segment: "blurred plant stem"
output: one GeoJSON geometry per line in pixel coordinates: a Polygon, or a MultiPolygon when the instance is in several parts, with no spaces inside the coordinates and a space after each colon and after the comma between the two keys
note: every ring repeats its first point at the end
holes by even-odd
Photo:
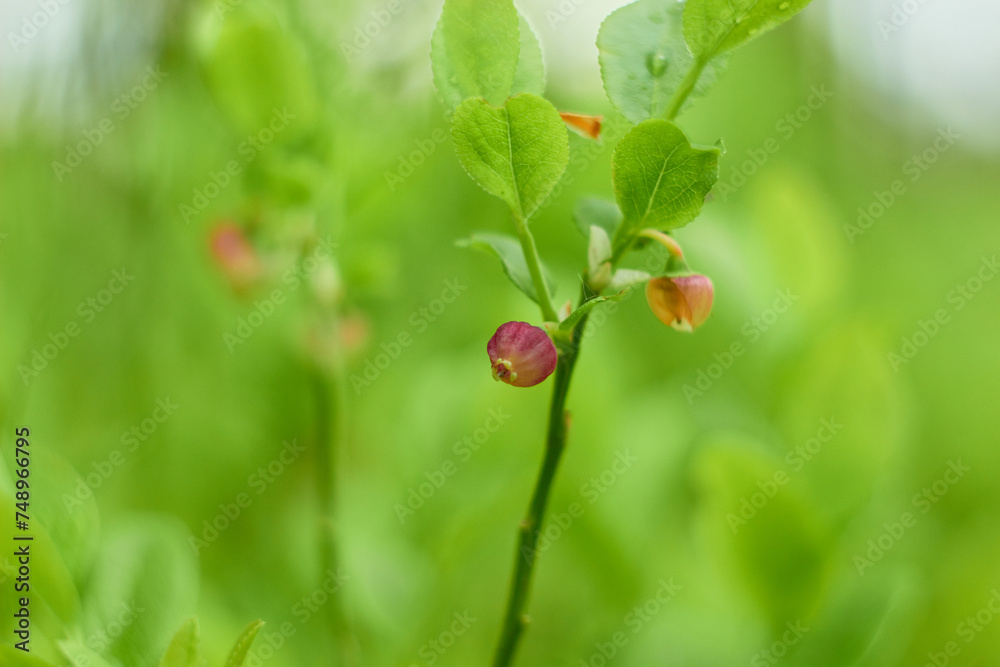
{"type": "MultiPolygon", "coordinates": [[[[331,364],[315,363],[313,370],[315,395],[317,404],[316,446],[317,461],[316,470],[319,507],[320,588],[329,578],[338,583],[340,579],[340,557],[338,545],[337,496],[337,482],[340,455],[345,440],[344,416],[346,412],[346,393],[338,354],[331,364]]],[[[332,664],[342,667],[355,667],[358,663],[358,647],[342,602],[342,594],[340,590],[330,593],[330,600],[326,607],[327,621],[334,647],[332,664]]]]}
{"type": "MultiPolygon", "coordinates": [[[[561,347],[554,378],[554,386],[551,400],[544,458],[526,516],[520,525],[513,573],[503,625],[493,663],[493,667],[507,667],[512,663],[520,637],[528,621],[524,613],[530,591],[531,580],[537,556],[536,549],[551,489],[566,442],[570,416],[565,407],[570,381],[579,354],[582,336],[587,320],[586,314],[574,327],[570,340],[561,347]]],[[[581,305],[587,300],[586,291],[580,301],[581,305]]]]}

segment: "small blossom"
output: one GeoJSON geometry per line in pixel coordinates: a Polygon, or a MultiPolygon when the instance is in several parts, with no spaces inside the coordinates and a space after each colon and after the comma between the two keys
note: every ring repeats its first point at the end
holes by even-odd
{"type": "Polygon", "coordinates": [[[499,327],[488,343],[487,348],[492,366],[493,378],[518,387],[527,387],[536,385],[545,380],[555,370],[558,356],[556,348],[548,334],[542,329],[523,322],[507,322],[499,327]]]}
{"type": "Polygon", "coordinates": [[[262,268],[255,250],[239,225],[231,222],[222,222],[212,230],[210,238],[210,246],[213,257],[234,286],[237,291],[245,290],[254,284],[261,276],[262,268]]]}
{"type": "Polygon", "coordinates": [[[713,296],[713,286],[710,279],[702,275],[690,275],[678,277],[659,277],[648,281],[646,290],[647,300],[653,313],[664,323],[679,331],[691,332],[705,322],[711,311],[713,296]]]}
{"type": "Polygon", "coordinates": [[[566,124],[588,137],[595,140],[599,139],[602,126],[603,117],[584,115],[567,112],[560,112],[560,116],[566,124]]]}

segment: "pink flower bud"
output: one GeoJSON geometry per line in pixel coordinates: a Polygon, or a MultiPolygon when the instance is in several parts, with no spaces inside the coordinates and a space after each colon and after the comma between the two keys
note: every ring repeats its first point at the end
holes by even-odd
{"type": "Polygon", "coordinates": [[[648,281],[646,290],[647,300],[653,313],[664,323],[679,331],[691,332],[705,322],[711,311],[713,296],[713,286],[710,279],[702,275],[690,275],[678,277],[659,277],[648,281]]]}
{"type": "Polygon", "coordinates": [[[244,291],[253,285],[261,276],[262,269],[255,250],[245,235],[241,227],[231,222],[225,221],[220,223],[212,230],[210,238],[210,246],[213,257],[237,291],[244,291]]]}
{"type": "Polygon", "coordinates": [[[494,380],[501,380],[516,387],[527,387],[536,385],[545,380],[555,370],[557,362],[557,351],[548,334],[542,329],[523,322],[507,322],[499,327],[488,343],[487,350],[491,361],[494,380]]]}

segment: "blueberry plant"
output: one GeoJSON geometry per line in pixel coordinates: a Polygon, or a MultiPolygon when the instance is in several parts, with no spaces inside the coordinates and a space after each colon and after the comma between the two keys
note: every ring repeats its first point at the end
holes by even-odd
{"type": "Polygon", "coordinates": [[[556,309],[554,285],[542,261],[530,225],[563,176],[569,163],[568,126],[596,138],[601,119],[561,112],[544,96],[545,84],[542,50],[529,25],[510,0],[447,0],[432,39],[431,58],[435,84],[449,113],[456,154],[465,171],[481,188],[508,205],[515,234],[476,233],[462,243],[496,254],[508,279],[540,308],[540,327],[524,322],[502,323],[487,345],[494,378],[517,387],[534,386],[554,374],[543,462],[518,538],[507,604],[493,661],[494,667],[512,665],[527,620],[525,615],[544,513],[568,435],[567,395],[590,311],[601,303],[620,298],[642,284],[655,317],[675,329],[690,333],[705,322],[711,311],[713,285],[707,277],[691,272],[673,232],[696,219],[718,177],[721,142],[712,148],[694,145],[674,119],[715,82],[734,50],[786,21],[809,4],[807,0],[640,0],[610,14],[597,37],[604,88],[612,105],[632,126],[616,145],[611,160],[614,203],[586,200],[577,207],[577,222],[590,238],[577,305],[556,309]],[[642,272],[620,266],[631,252],[653,253],[642,272]]]}
{"type": "MultiPolygon", "coordinates": [[[[186,530],[175,520],[152,513],[103,528],[93,490],[65,459],[48,450],[33,450],[32,459],[35,468],[29,476],[14,475],[0,462],[0,510],[14,517],[17,489],[31,489],[28,534],[8,520],[0,527],[0,538],[7,544],[23,544],[13,539],[31,536],[26,549],[28,565],[12,556],[0,560],[0,578],[6,590],[0,598],[5,639],[14,641],[0,643],[0,665],[15,667],[154,665],[161,667],[204,667],[208,665],[197,618],[188,616],[198,594],[198,563],[185,541],[186,530]],[[31,606],[19,606],[22,596],[31,606]],[[19,615],[14,609],[28,609],[19,615]]],[[[225,667],[244,667],[263,621],[255,620],[241,632],[225,659],[225,667]]]]}

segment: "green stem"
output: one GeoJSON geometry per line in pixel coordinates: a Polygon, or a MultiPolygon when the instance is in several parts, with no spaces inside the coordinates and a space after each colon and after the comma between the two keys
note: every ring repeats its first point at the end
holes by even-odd
{"type": "Polygon", "coordinates": [[[587,319],[585,315],[574,328],[571,342],[564,347],[559,357],[555,373],[548,425],[545,455],[526,516],[520,526],[513,574],[502,628],[492,667],[507,667],[512,664],[519,640],[527,622],[524,612],[527,603],[534,566],[537,559],[536,547],[544,520],[544,515],[554,478],[566,443],[568,415],[565,406],[571,378],[579,353],[581,338],[587,319]]]}
{"type": "MultiPolygon", "coordinates": [[[[317,364],[314,368],[314,388],[317,405],[317,454],[316,473],[320,507],[319,536],[321,571],[319,581],[321,586],[329,576],[339,577],[340,558],[337,544],[336,501],[336,491],[337,457],[343,438],[344,393],[335,373],[327,370],[317,364]]],[[[334,645],[331,664],[352,667],[357,664],[357,646],[339,595],[333,595],[327,604],[326,615],[334,645]]]]}
{"type": "Polygon", "coordinates": [[[708,61],[707,59],[697,59],[693,63],[690,69],[678,88],[671,101],[666,113],[666,119],[672,121],[679,113],[684,103],[693,91],[708,61]]]}
{"type": "Polygon", "coordinates": [[[610,261],[613,270],[617,265],[625,254],[631,247],[635,240],[636,236],[634,233],[630,233],[619,240],[620,234],[616,234],[612,255],[609,261],[610,261]]]}
{"type": "Polygon", "coordinates": [[[536,245],[525,218],[516,211],[514,215],[518,234],[526,261],[535,289],[544,319],[553,322],[558,322],[559,318],[555,309],[552,304],[550,295],[542,273],[540,259],[536,245]]]}

